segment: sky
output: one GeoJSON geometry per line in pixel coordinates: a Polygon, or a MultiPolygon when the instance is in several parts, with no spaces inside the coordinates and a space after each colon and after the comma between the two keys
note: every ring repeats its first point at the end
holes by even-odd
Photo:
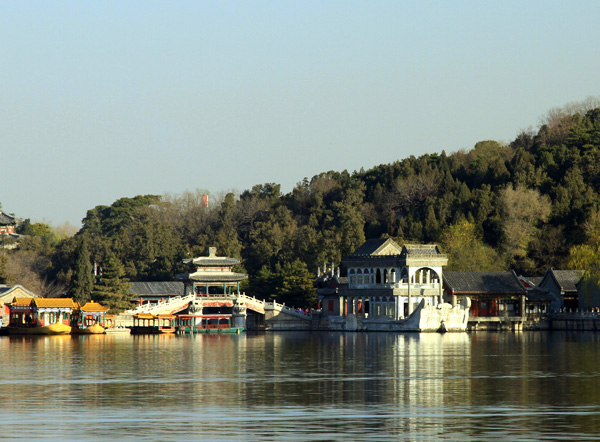
{"type": "Polygon", "coordinates": [[[523,129],[539,127],[540,119],[552,108],[600,95],[600,7],[599,1],[343,1],[314,0],[290,1],[48,1],[0,2],[0,203],[4,212],[37,222],[79,226],[88,209],[140,194],[179,194],[205,188],[213,194],[250,189],[254,184],[279,183],[286,194],[300,181],[325,171],[360,170],[428,153],[469,149],[482,140],[512,141],[523,129]]]}

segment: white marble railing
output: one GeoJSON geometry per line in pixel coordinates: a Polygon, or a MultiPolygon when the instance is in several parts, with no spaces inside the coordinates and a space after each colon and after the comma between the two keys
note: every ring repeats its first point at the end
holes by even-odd
{"type": "Polygon", "coordinates": [[[254,297],[249,297],[244,293],[237,296],[237,298],[245,303],[246,307],[256,311],[264,314],[265,310],[266,301],[258,299],[254,297]]]}
{"type": "MultiPolygon", "coordinates": [[[[397,283],[390,283],[368,284],[349,284],[350,289],[376,289],[387,288],[408,289],[408,283],[395,282],[397,283]]],[[[410,285],[411,289],[439,289],[441,284],[437,283],[414,283],[410,285]]]]}
{"type": "Polygon", "coordinates": [[[270,302],[248,296],[244,293],[237,295],[229,295],[225,294],[208,296],[191,294],[186,296],[182,296],[172,297],[167,300],[154,304],[145,304],[126,311],[125,314],[150,313],[157,313],[167,311],[174,311],[188,303],[198,299],[204,299],[208,298],[213,299],[218,297],[227,299],[236,298],[244,303],[246,307],[263,314],[270,309],[284,312],[288,314],[306,319],[309,319],[313,316],[311,311],[306,312],[302,310],[287,306],[284,304],[280,304],[275,301],[270,302]]]}
{"type": "Polygon", "coordinates": [[[300,317],[304,319],[309,319],[313,316],[311,311],[306,312],[300,309],[292,308],[294,307],[289,307],[284,304],[280,304],[275,301],[268,303],[275,310],[282,311],[288,314],[294,315],[300,317]]]}
{"type": "Polygon", "coordinates": [[[132,314],[143,313],[154,313],[160,311],[173,310],[180,306],[190,302],[194,300],[196,295],[191,294],[186,296],[181,296],[171,297],[167,300],[161,302],[149,304],[144,304],[137,307],[133,309],[128,310],[124,313],[132,314]]]}

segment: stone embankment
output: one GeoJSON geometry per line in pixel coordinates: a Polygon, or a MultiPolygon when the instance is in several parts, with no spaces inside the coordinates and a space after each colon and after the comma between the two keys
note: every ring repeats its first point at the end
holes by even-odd
{"type": "Polygon", "coordinates": [[[549,317],[550,325],[550,329],[555,330],[592,331],[600,331],[600,311],[597,309],[593,309],[589,311],[563,311],[554,313],[549,317]]]}

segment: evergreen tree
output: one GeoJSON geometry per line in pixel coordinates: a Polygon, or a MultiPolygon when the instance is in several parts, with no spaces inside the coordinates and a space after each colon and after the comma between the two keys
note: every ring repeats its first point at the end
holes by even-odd
{"type": "Polygon", "coordinates": [[[130,307],[129,296],[130,284],[125,277],[125,271],[123,265],[109,249],[106,254],[102,267],[101,276],[96,284],[94,288],[93,295],[94,300],[110,308],[112,312],[120,311],[130,307]]]}
{"type": "Polygon", "coordinates": [[[0,284],[6,284],[11,282],[11,275],[10,275],[7,267],[8,265],[8,258],[2,253],[0,253],[0,284]]]}
{"type": "Polygon", "coordinates": [[[308,270],[305,264],[298,259],[293,262],[285,264],[279,273],[278,278],[278,283],[274,294],[277,302],[292,306],[304,308],[312,308],[316,307],[317,301],[316,291],[313,286],[314,276],[308,270]]]}
{"type": "Polygon", "coordinates": [[[90,259],[90,255],[87,244],[87,240],[84,238],[81,242],[77,251],[77,255],[71,283],[71,295],[76,303],[77,302],[83,304],[91,299],[91,293],[94,287],[94,276],[92,272],[92,265],[90,259]]]}
{"type": "Polygon", "coordinates": [[[268,300],[272,299],[277,286],[277,275],[270,271],[267,266],[263,266],[256,275],[249,282],[249,293],[259,299],[268,300]]]}

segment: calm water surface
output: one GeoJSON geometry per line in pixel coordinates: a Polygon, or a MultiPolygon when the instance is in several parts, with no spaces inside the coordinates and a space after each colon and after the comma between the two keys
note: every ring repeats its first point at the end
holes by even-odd
{"type": "Polygon", "coordinates": [[[0,440],[87,441],[125,440],[148,441],[390,441],[495,441],[600,440],[600,334],[527,332],[523,333],[428,334],[287,333],[229,336],[112,336],[0,337],[0,440]]]}

